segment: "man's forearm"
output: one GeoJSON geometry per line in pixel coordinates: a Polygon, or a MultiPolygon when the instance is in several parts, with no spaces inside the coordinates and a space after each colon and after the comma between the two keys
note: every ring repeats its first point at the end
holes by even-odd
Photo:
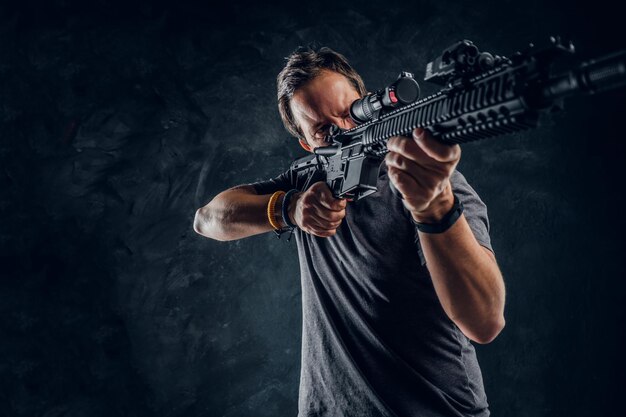
{"type": "Polygon", "coordinates": [[[505,291],[502,277],[493,253],[479,244],[476,240],[464,216],[461,216],[453,226],[445,232],[440,234],[419,233],[420,242],[437,295],[444,309],[452,321],[471,339],[479,343],[488,343],[496,337],[504,326],[504,312],[505,291]]]}
{"type": "Polygon", "coordinates": [[[257,195],[251,186],[240,186],[220,193],[209,203],[196,211],[194,222],[194,230],[203,236],[222,241],[235,240],[273,230],[268,221],[266,210],[270,195],[257,195]]]}

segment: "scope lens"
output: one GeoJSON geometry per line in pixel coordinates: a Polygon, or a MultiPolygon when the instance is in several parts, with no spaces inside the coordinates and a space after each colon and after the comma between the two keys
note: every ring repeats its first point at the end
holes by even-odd
{"type": "Polygon", "coordinates": [[[418,83],[412,78],[405,77],[398,80],[396,84],[395,93],[398,98],[402,104],[408,104],[416,101],[419,97],[420,92],[418,83]]]}
{"type": "Polygon", "coordinates": [[[350,116],[356,123],[361,124],[371,120],[372,114],[372,106],[370,102],[372,96],[371,94],[359,99],[355,100],[351,105],[350,110],[350,116]]]}

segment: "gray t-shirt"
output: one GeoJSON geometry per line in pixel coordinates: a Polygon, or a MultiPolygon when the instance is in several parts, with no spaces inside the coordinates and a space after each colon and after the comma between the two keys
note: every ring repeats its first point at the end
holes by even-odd
{"type": "MultiPolygon", "coordinates": [[[[480,369],[473,346],[468,339],[446,315],[437,297],[420,249],[416,229],[400,199],[391,192],[385,164],[379,172],[378,192],[356,202],[349,202],[344,220],[333,237],[321,238],[295,230],[301,272],[303,323],[301,369],[298,417],[322,416],[369,417],[489,416],[489,412],[480,369]]],[[[464,214],[478,242],[491,250],[486,207],[461,174],[455,171],[451,179],[453,190],[465,206],[464,214]]],[[[258,194],[270,194],[278,190],[301,189],[300,181],[289,171],[271,180],[253,184],[258,194]]]]}

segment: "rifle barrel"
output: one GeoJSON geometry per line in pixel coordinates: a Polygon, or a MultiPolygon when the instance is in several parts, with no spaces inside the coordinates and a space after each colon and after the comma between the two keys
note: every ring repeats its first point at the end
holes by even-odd
{"type": "Polygon", "coordinates": [[[542,91],[543,98],[549,100],[554,100],[570,96],[579,93],[591,94],[621,87],[626,85],[626,49],[613,54],[581,64],[578,68],[556,77],[548,82],[542,91]]]}

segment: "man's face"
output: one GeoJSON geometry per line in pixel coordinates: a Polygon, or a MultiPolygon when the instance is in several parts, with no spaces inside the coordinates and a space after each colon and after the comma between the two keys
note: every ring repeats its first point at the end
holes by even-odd
{"type": "Polygon", "coordinates": [[[295,121],[304,133],[304,139],[312,149],[329,145],[324,139],[333,123],[343,129],[357,126],[350,117],[350,106],[353,101],[361,97],[344,75],[328,70],[323,70],[320,74],[306,84],[295,91],[290,104],[295,121]]]}

